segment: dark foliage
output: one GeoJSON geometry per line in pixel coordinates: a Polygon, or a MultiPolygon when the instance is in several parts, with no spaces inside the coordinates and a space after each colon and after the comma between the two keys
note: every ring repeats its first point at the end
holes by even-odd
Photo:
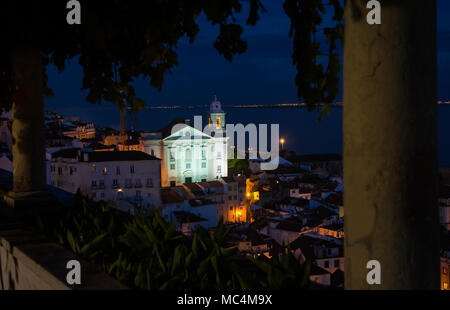
{"type": "Polygon", "coordinates": [[[70,249],[79,256],[95,263],[128,286],[141,289],[209,289],[296,289],[305,288],[308,284],[308,264],[302,265],[289,250],[279,258],[273,258],[270,263],[237,253],[236,248],[227,248],[225,240],[229,231],[220,223],[213,235],[201,228],[189,238],[177,232],[173,224],[167,224],[157,211],[151,216],[145,216],[137,207],[135,216],[125,215],[110,208],[105,202],[95,202],[77,193],[73,206],[53,216],[39,217],[37,221],[39,229],[70,249]]]}

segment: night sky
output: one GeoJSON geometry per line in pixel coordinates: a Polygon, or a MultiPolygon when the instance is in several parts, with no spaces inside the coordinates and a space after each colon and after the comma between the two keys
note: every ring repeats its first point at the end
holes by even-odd
{"type": "MultiPolygon", "coordinates": [[[[244,37],[248,44],[247,52],[234,58],[233,63],[227,62],[212,46],[218,32],[218,26],[209,26],[202,17],[200,23],[200,32],[194,44],[190,44],[185,40],[181,41],[178,48],[179,66],[174,69],[171,75],[166,76],[163,90],[159,92],[149,86],[148,80],[138,80],[135,84],[137,95],[145,100],[148,105],[192,105],[207,104],[211,101],[213,94],[217,94],[221,101],[225,104],[271,104],[291,102],[297,102],[294,78],[296,71],[291,62],[292,43],[288,36],[289,20],[282,8],[282,0],[262,0],[267,12],[255,27],[246,27],[244,37]]],[[[92,104],[85,102],[86,93],[81,91],[82,72],[75,59],[61,75],[53,66],[49,66],[49,84],[56,96],[46,99],[46,109],[61,111],[67,108],[73,111],[74,107],[87,108],[92,104]]],[[[450,31],[450,21],[447,17],[450,12],[450,1],[438,0],[438,19],[439,43],[439,98],[450,100],[450,31]]]]}

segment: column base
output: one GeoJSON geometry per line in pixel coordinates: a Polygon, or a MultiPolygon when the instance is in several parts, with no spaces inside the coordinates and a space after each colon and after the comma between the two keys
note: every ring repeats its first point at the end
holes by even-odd
{"type": "Polygon", "coordinates": [[[48,191],[20,192],[9,191],[4,197],[5,206],[3,211],[8,215],[15,216],[32,216],[41,215],[48,212],[53,211],[58,207],[59,203],[58,199],[54,196],[48,191]]]}

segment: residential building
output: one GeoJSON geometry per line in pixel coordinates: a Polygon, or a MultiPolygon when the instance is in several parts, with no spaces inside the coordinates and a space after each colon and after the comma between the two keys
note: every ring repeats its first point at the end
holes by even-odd
{"type": "Polygon", "coordinates": [[[73,148],[58,151],[52,154],[52,158],[50,166],[50,175],[51,185],[58,187],[70,192],[74,193],[79,189],[82,193],[90,196],[96,200],[112,201],[123,205],[125,201],[131,204],[136,203],[144,207],[160,206],[161,202],[160,193],[160,159],[142,152],[130,151],[123,151],[87,152],[80,149],[73,148]]]}

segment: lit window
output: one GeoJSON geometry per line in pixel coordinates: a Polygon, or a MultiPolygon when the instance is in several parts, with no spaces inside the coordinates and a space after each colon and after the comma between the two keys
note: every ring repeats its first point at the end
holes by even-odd
{"type": "Polygon", "coordinates": [[[103,169],[103,174],[106,175],[107,175],[107,169],[105,166],[103,169]]]}
{"type": "Polygon", "coordinates": [[[96,166],[94,165],[92,165],[91,171],[94,172],[96,171],[96,166]]]}
{"type": "Polygon", "coordinates": [[[220,118],[216,118],[216,129],[220,129],[221,127],[221,125],[220,118]]]}

